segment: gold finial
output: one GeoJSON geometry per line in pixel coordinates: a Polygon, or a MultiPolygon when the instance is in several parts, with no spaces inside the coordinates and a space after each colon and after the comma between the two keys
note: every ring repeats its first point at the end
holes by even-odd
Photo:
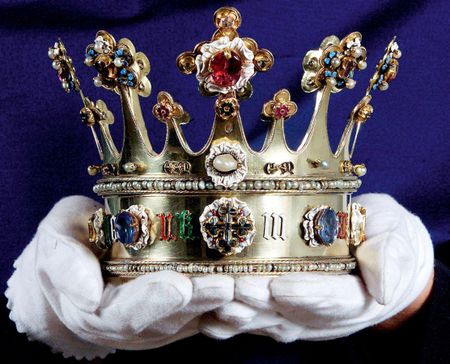
{"type": "Polygon", "coordinates": [[[273,120],[287,120],[297,112],[297,106],[291,99],[289,91],[285,89],[279,90],[281,91],[276,92],[272,100],[264,104],[261,115],[261,119],[264,121],[273,120]]]}
{"type": "Polygon", "coordinates": [[[136,52],[134,45],[130,40],[124,38],[117,42],[111,34],[103,30],[99,30],[96,34],[95,42],[86,47],[86,55],[84,63],[89,67],[93,67],[97,70],[98,74],[94,79],[95,86],[118,91],[119,86],[137,89],[139,95],[145,97],[149,96],[151,91],[151,86],[147,76],[150,70],[150,62],[143,52],[136,52]]]}
{"type": "Polygon", "coordinates": [[[370,118],[373,113],[373,108],[370,102],[372,98],[370,94],[372,91],[377,90],[384,91],[388,89],[390,82],[395,79],[398,71],[399,64],[398,60],[401,56],[401,52],[396,41],[396,37],[394,37],[385,49],[385,53],[378,63],[375,72],[370,81],[365,95],[353,109],[350,115],[350,121],[356,123],[356,129],[350,153],[350,157],[353,155],[361,126],[364,123],[370,118]]]}
{"type": "Polygon", "coordinates": [[[313,92],[327,85],[331,86],[331,91],[336,93],[341,91],[345,88],[351,89],[355,87],[356,82],[353,78],[354,70],[363,70],[367,67],[366,60],[367,50],[361,45],[362,35],[358,32],[352,32],[341,40],[334,35],[326,37],[322,42],[319,49],[309,51],[305,56],[303,62],[304,73],[301,83],[302,89],[306,92],[313,92]]]}
{"type": "Polygon", "coordinates": [[[181,124],[185,124],[189,122],[190,118],[189,114],[184,110],[181,104],[175,102],[170,94],[164,91],[158,93],[157,99],[157,103],[153,107],[152,111],[154,116],[160,121],[166,124],[172,120],[181,124]]]}

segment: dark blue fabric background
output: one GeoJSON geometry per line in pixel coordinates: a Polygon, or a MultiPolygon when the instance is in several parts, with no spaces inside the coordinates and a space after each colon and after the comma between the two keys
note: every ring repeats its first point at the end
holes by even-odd
{"type": "Polygon", "coordinates": [[[185,132],[194,149],[199,149],[206,140],[212,124],[214,100],[201,97],[196,91],[197,83],[194,76],[184,76],[176,70],[175,61],[178,54],[193,47],[199,41],[210,39],[213,31],[212,15],[219,6],[232,5],[240,10],[244,20],[239,33],[256,39],[260,45],[273,51],[276,63],[271,71],[254,77],[254,97],[241,105],[246,131],[255,149],[262,145],[267,126],[257,119],[262,106],[279,88],[288,88],[299,106],[299,113],[286,124],[289,145],[296,147],[302,138],[312,112],[314,97],[300,91],[301,61],[307,50],[317,48],[325,36],[335,34],[341,37],[354,30],[362,31],[364,44],[368,50],[368,70],[356,74],[357,87],[333,96],[329,114],[330,134],[333,146],[337,144],[349,112],[363,94],[376,63],[393,35],[397,35],[402,53],[399,75],[388,91],[374,95],[375,114],[362,130],[354,160],[367,164],[368,172],[360,192],[387,192],[424,220],[436,244],[449,240],[450,217],[448,85],[448,30],[450,15],[448,1],[390,1],[368,0],[359,2],[317,1],[179,1],[129,1],[6,1],[0,2],[1,75],[0,114],[1,127],[0,142],[2,161],[0,170],[2,202],[0,220],[2,252],[0,256],[0,276],[3,290],[12,269],[12,263],[32,237],[39,222],[57,200],[67,195],[81,194],[96,198],[91,189],[94,179],[86,174],[87,165],[99,162],[90,131],[79,121],[80,99],[75,95],[65,95],[47,58],[47,49],[60,35],[73,58],[84,92],[91,97],[104,99],[115,113],[117,121],[113,131],[117,145],[121,145],[121,118],[118,98],[112,93],[94,87],[91,81],[94,71],[83,66],[84,47],[93,41],[97,29],[106,29],[118,38],[129,37],[139,50],[147,54],[152,64],[150,79],[153,86],[152,96],[141,101],[152,142],[158,151],[162,148],[165,130],[150,114],[158,91],[167,89],[189,111],[193,119],[185,132]]]}

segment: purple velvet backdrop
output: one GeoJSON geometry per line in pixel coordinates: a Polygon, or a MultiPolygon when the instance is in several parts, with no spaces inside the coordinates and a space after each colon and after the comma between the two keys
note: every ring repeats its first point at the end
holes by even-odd
{"type": "Polygon", "coordinates": [[[196,91],[197,83],[194,76],[185,76],[176,71],[175,60],[178,54],[193,47],[199,41],[209,39],[213,31],[212,15],[219,6],[232,5],[240,10],[244,20],[239,34],[255,38],[261,46],[270,49],[275,57],[275,65],[269,73],[257,75],[253,82],[255,93],[251,100],[242,103],[242,113],[248,137],[256,149],[261,146],[267,126],[257,119],[262,105],[279,88],[288,88],[299,106],[299,114],[287,123],[287,138],[291,146],[297,146],[302,138],[312,112],[314,97],[300,91],[301,61],[307,50],[318,47],[322,39],[331,33],[341,36],[355,30],[362,31],[364,44],[368,50],[368,70],[356,74],[357,87],[332,96],[329,120],[332,144],[336,146],[351,108],[362,96],[375,65],[393,35],[397,35],[403,53],[398,77],[387,92],[374,94],[375,114],[362,130],[354,160],[367,164],[368,172],[360,192],[384,192],[392,195],[424,220],[436,244],[449,240],[450,206],[449,188],[448,51],[448,23],[450,12],[446,1],[392,1],[366,0],[362,2],[312,1],[177,1],[125,1],[41,1],[4,1],[0,3],[1,58],[2,78],[0,95],[2,131],[0,137],[2,156],[0,194],[2,198],[0,225],[2,248],[0,271],[2,290],[12,270],[12,263],[32,237],[38,224],[55,202],[66,195],[81,194],[96,198],[91,189],[94,179],[86,174],[86,165],[99,162],[90,131],[79,121],[80,99],[75,95],[65,95],[50,65],[46,50],[60,35],[74,60],[84,92],[91,97],[104,99],[117,116],[113,134],[120,146],[121,120],[118,99],[112,93],[94,87],[91,80],[95,73],[83,65],[84,48],[93,40],[97,29],[106,29],[118,38],[129,37],[139,50],[147,54],[152,64],[150,77],[153,87],[152,95],[141,102],[153,144],[159,150],[162,146],[165,128],[150,115],[158,90],[168,90],[190,113],[193,119],[185,131],[194,149],[199,149],[207,139],[212,123],[214,100],[201,97],[196,91]]]}

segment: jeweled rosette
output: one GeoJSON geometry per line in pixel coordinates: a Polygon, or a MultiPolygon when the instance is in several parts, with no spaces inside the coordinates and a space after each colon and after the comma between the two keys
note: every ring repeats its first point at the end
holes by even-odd
{"type": "Polygon", "coordinates": [[[214,184],[228,188],[242,181],[245,177],[247,173],[247,162],[246,155],[238,143],[221,142],[223,143],[213,145],[210,149],[210,151],[205,160],[205,166],[208,176],[211,177],[214,184]]]}
{"type": "Polygon", "coordinates": [[[237,37],[232,40],[225,36],[211,42],[203,44],[195,60],[197,71],[196,77],[201,84],[203,84],[205,89],[210,92],[217,92],[226,94],[231,91],[238,91],[243,89],[249,80],[255,73],[253,60],[254,56],[253,52],[247,47],[242,39],[237,37]]]}
{"type": "Polygon", "coordinates": [[[203,238],[210,249],[217,250],[224,255],[231,255],[239,253],[246,247],[251,244],[256,233],[253,215],[245,202],[240,201],[236,198],[228,198],[224,197],[206,206],[202,214],[199,219],[203,238]]]}

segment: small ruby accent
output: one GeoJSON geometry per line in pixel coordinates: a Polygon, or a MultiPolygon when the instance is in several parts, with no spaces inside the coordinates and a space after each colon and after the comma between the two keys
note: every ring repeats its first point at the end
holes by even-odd
{"type": "Polygon", "coordinates": [[[212,71],[212,75],[211,73],[213,83],[221,87],[229,87],[234,85],[239,79],[242,66],[242,63],[238,55],[234,52],[230,52],[230,56],[228,59],[224,52],[220,52],[213,56],[210,62],[210,68],[212,71]]]}
{"type": "Polygon", "coordinates": [[[289,109],[287,105],[283,104],[281,104],[276,107],[275,106],[274,112],[275,118],[278,119],[286,118],[287,117],[289,113],[289,109]]]}

